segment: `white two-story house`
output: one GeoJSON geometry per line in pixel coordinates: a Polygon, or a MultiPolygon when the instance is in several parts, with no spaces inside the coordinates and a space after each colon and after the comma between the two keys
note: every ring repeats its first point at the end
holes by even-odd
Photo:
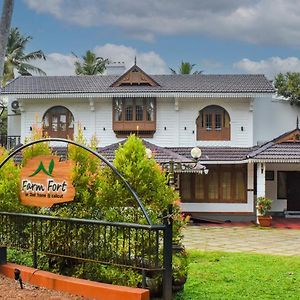
{"type": "Polygon", "coordinates": [[[9,113],[8,128],[8,137],[20,137],[21,143],[30,134],[33,125],[37,122],[50,137],[73,138],[80,124],[87,139],[95,135],[100,142],[100,151],[111,159],[118,144],[132,132],[143,138],[146,144],[153,152],[156,159],[163,164],[171,163],[174,167],[176,183],[181,195],[182,209],[196,217],[229,220],[252,220],[256,219],[255,199],[259,196],[266,196],[273,199],[272,212],[282,214],[287,211],[300,212],[300,185],[296,183],[300,176],[300,133],[296,121],[299,109],[291,106],[287,101],[279,100],[274,97],[274,89],[264,75],[148,75],[136,65],[121,75],[79,76],[19,77],[10,83],[2,90],[1,97],[8,102],[9,113]],[[203,151],[199,162],[209,170],[208,174],[201,173],[197,168],[176,168],[191,161],[190,151],[196,145],[203,151]]]}

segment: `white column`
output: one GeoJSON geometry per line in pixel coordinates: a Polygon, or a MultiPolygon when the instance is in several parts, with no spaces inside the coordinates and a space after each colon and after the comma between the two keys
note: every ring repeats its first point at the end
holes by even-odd
{"type": "Polygon", "coordinates": [[[266,167],[265,163],[258,163],[257,166],[257,197],[265,197],[265,171],[266,167]]]}
{"type": "Polygon", "coordinates": [[[253,207],[254,210],[254,164],[252,163],[248,163],[247,170],[247,203],[253,207]]]}
{"type": "Polygon", "coordinates": [[[89,139],[94,135],[96,135],[98,139],[99,137],[96,131],[96,121],[95,104],[95,100],[93,98],[89,98],[90,113],[89,116],[89,131],[88,129],[89,135],[89,139]]]}

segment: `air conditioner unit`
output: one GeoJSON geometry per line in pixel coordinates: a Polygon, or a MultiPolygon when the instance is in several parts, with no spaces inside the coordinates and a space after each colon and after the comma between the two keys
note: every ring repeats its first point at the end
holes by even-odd
{"type": "Polygon", "coordinates": [[[11,108],[14,113],[20,112],[19,111],[19,102],[16,100],[11,103],[11,108]]]}

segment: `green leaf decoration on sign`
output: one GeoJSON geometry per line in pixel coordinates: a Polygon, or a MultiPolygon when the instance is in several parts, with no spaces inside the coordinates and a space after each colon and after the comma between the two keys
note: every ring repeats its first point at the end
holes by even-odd
{"type": "Polygon", "coordinates": [[[52,158],[49,164],[48,172],[52,177],[52,174],[54,166],[54,161],[52,158]]]}
{"type": "Polygon", "coordinates": [[[54,165],[54,163],[52,159],[49,165],[49,171],[46,170],[43,164],[43,162],[40,162],[40,163],[37,169],[33,173],[28,177],[32,177],[39,173],[41,171],[42,171],[47,175],[51,177],[53,177],[52,174],[53,169],[54,165]],[[51,169],[51,174],[50,172],[51,169]]]}

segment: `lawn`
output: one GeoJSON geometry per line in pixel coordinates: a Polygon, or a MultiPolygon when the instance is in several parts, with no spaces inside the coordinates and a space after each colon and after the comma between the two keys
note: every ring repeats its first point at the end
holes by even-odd
{"type": "Polygon", "coordinates": [[[214,252],[189,251],[189,268],[188,279],[185,285],[184,291],[178,294],[174,299],[178,300],[221,299],[295,299],[299,299],[300,295],[300,257],[286,257],[282,256],[242,253],[214,252]]]}

